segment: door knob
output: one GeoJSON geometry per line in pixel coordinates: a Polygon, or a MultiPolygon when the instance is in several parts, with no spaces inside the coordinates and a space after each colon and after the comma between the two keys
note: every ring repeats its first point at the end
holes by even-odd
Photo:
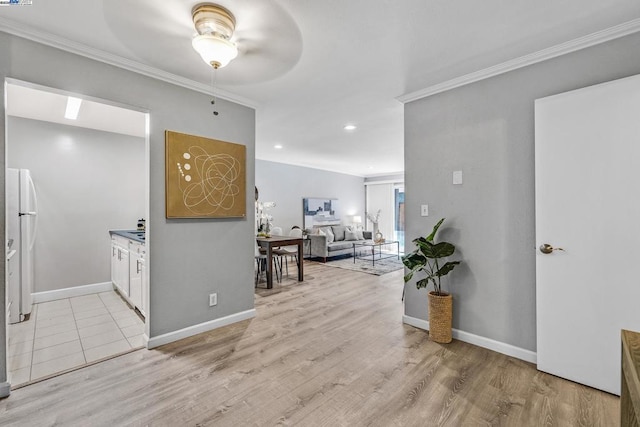
{"type": "Polygon", "coordinates": [[[554,247],[550,245],[545,243],[540,246],[539,249],[543,254],[551,254],[554,250],[557,251],[564,251],[564,249],[559,247],[555,248],[554,247]]]}

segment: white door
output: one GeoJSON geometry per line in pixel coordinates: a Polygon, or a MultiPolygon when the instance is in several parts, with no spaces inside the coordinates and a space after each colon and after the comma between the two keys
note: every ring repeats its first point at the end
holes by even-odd
{"type": "Polygon", "coordinates": [[[540,370],[615,394],[620,394],[620,329],[640,330],[640,174],[640,75],[537,100],[535,104],[536,241],[537,307],[537,363],[540,370]],[[538,248],[544,244],[564,249],[545,254],[538,248]]]}

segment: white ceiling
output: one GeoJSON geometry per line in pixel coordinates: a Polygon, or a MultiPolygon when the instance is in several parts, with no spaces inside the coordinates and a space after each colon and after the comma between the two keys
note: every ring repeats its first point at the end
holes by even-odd
{"type": "MultiPolygon", "coordinates": [[[[636,0],[454,0],[322,0],[218,0],[220,4],[231,10],[237,18],[236,40],[240,51],[239,57],[217,73],[219,95],[256,106],[256,158],[289,163],[364,176],[387,174],[403,171],[403,106],[397,97],[640,18],[640,2],[636,0]],[[357,124],[357,130],[347,133],[342,127],[348,123],[357,124]],[[274,144],[283,144],[283,150],[274,149],[274,144]]],[[[53,44],[58,43],[97,58],[106,58],[173,75],[205,88],[211,83],[211,71],[190,46],[194,32],[189,11],[200,1],[158,0],[33,0],[33,6],[0,7],[0,29],[53,44]]],[[[223,110],[214,120],[225,120],[223,110]]]]}

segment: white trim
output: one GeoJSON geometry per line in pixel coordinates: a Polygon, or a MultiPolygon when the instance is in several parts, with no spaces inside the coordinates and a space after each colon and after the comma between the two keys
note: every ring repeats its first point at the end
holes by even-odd
{"type": "Polygon", "coordinates": [[[10,390],[11,384],[8,382],[2,382],[4,383],[0,383],[0,398],[4,398],[10,395],[10,390]]]}
{"type": "Polygon", "coordinates": [[[56,290],[33,293],[32,298],[33,304],[80,296],[110,291],[114,289],[112,282],[102,282],[104,283],[99,283],[66,288],[56,290]]]}
{"type": "MultiPolygon", "coordinates": [[[[535,352],[480,336],[453,328],[452,333],[453,338],[465,342],[485,348],[535,364],[537,361],[537,355],[535,352]]],[[[429,330],[429,322],[425,320],[420,319],[409,316],[403,315],[403,323],[425,330],[429,330]]]]}
{"type": "Polygon", "coordinates": [[[405,94],[395,98],[400,102],[407,103],[492,77],[544,61],[596,45],[632,34],[640,31],[640,18],[639,18],[597,32],[526,55],[471,73],[416,91],[405,94]]]}
{"type": "Polygon", "coordinates": [[[143,334],[143,338],[142,336],[143,341],[143,345],[148,349],[149,349],[149,338],[146,332],[144,333],[143,334]]]}
{"type": "Polygon", "coordinates": [[[405,184],[404,179],[402,180],[388,180],[374,181],[364,182],[365,187],[366,186],[370,185],[387,184],[392,184],[397,185],[395,184],[400,184],[404,185],[405,184]]]}
{"type": "Polygon", "coordinates": [[[145,114],[149,114],[149,110],[142,107],[121,103],[106,99],[91,96],[75,92],[67,91],[22,80],[6,76],[5,81],[9,84],[42,91],[65,96],[70,96],[79,97],[85,100],[99,103],[130,110],[145,114]]]}
{"type": "Polygon", "coordinates": [[[154,337],[148,338],[147,344],[147,348],[150,349],[189,337],[238,322],[256,317],[256,309],[251,309],[217,319],[188,327],[186,328],[171,332],[154,337]]]}
{"type": "MultiPolygon", "coordinates": [[[[0,31],[45,45],[49,46],[111,65],[159,80],[209,95],[213,95],[211,86],[152,67],[144,64],[93,48],[89,46],[38,30],[24,28],[24,25],[16,23],[5,18],[0,18],[0,31]]],[[[257,102],[218,88],[214,92],[216,97],[255,109],[257,108],[257,102]]]]}

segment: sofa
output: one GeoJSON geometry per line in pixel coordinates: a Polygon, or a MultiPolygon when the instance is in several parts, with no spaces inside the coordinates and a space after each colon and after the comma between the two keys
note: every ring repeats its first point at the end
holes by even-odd
{"type": "Polygon", "coordinates": [[[372,241],[372,231],[365,231],[355,230],[350,227],[341,225],[334,226],[325,226],[316,228],[307,236],[310,241],[310,254],[311,258],[322,258],[324,263],[329,258],[342,255],[353,255],[353,242],[359,242],[372,241]]]}

